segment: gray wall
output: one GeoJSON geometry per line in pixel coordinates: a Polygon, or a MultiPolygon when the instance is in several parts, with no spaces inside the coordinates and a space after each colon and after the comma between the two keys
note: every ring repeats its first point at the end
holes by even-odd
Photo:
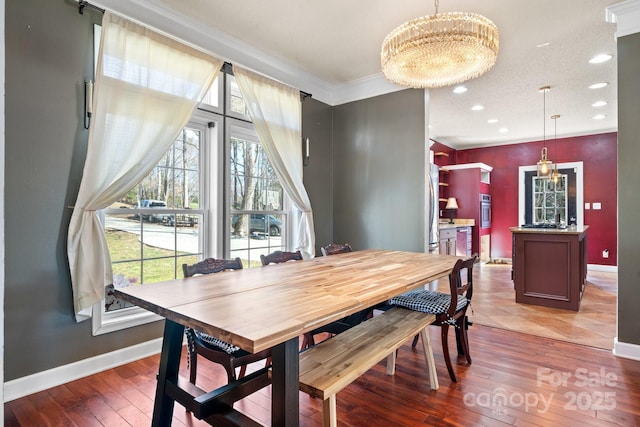
{"type": "Polygon", "coordinates": [[[640,317],[638,309],[640,305],[640,230],[638,223],[638,212],[640,212],[640,194],[637,189],[640,178],[640,169],[638,165],[640,158],[640,81],[640,33],[618,38],[618,198],[618,257],[618,342],[640,345],[640,317]]]}
{"type": "Polygon", "coordinates": [[[320,247],[330,243],[333,237],[333,177],[332,110],[330,106],[312,98],[306,98],[302,105],[302,130],[303,138],[310,138],[310,157],[309,164],[303,168],[303,176],[304,184],[309,195],[313,211],[316,240],[316,256],[321,255],[320,247]]]}
{"type": "Polygon", "coordinates": [[[348,242],[356,249],[372,248],[405,250],[420,252],[424,251],[424,193],[425,171],[425,118],[424,91],[409,89],[334,107],[334,185],[333,216],[334,226],[333,241],[338,242],[348,242]]]}
{"type": "Polygon", "coordinates": [[[6,92],[5,237],[5,381],[11,380],[159,337],[161,333],[162,322],[96,337],[92,337],[90,321],[78,324],[74,321],[71,289],[66,252],[67,229],[71,213],[67,206],[74,204],[82,172],[88,134],[82,127],[83,81],[92,75],[93,47],[92,26],[101,16],[91,11],[81,16],[73,2],[42,0],[7,0],[6,5],[6,92]]]}

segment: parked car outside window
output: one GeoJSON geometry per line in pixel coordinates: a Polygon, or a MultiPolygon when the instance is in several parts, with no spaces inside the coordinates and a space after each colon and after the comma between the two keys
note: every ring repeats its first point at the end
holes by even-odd
{"type": "MultiPolygon", "coordinates": [[[[255,233],[268,234],[272,236],[277,236],[281,234],[281,221],[273,215],[259,214],[250,214],[249,229],[249,233],[255,233]]],[[[232,219],[232,227],[235,227],[241,215],[234,215],[232,219]]]]}

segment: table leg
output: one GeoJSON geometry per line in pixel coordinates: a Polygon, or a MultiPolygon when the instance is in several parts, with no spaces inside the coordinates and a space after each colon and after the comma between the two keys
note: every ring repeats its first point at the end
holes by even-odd
{"type": "Polygon", "coordinates": [[[184,326],[169,320],[165,320],[164,332],[159,370],[157,380],[157,384],[152,423],[152,427],[167,427],[171,425],[174,406],[174,400],[166,395],[166,385],[167,381],[177,383],[184,330],[184,326]]]}
{"type": "Polygon", "coordinates": [[[276,346],[272,349],[272,426],[277,427],[297,427],[299,423],[299,342],[298,337],[294,338],[276,346]]]}

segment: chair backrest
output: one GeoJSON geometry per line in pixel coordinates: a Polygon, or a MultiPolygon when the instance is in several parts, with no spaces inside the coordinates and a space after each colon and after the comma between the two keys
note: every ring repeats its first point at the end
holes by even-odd
{"type": "Polygon", "coordinates": [[[323,256],[327,256],[332,255],[349,252],[352,252],[352,248],[349,243],[341,244],[331,243],[321,248],[323,256]]]}
{"type": "Polygon", "coordinates": [[[206,274],[217,273],[226,270],[235,270],[242,269],[243,267],[240,257],[233,259],[222,259],[208,258],[192,265],[182,264],[184,277],[191,277],[197,274],[206,274]]]}
{"type": "Polygon", "coordinates": [[[467,259],[459,259],[455,264],[449,277],[451,299],[451,303],[448,310],[449,317],[452,318],[456,311],[459,297],[465,297],[467,300],[467,304],[469,304],[471,300],[473,291],[473,269],[474,265],[477,261],[478,256],[474,256],[467,259]],[[466,274],[462,273],[466,268],[466,274]]]}
{"type": "Polygon", "coordinates": [[[263,266],[271,264],[275,264],[282,263],[293,260],[297,261],[303,259],[302,255],[300,251],[291,252],[281,251],[276,251],[268,255],[260,255],[261,261],[263,266]]]}

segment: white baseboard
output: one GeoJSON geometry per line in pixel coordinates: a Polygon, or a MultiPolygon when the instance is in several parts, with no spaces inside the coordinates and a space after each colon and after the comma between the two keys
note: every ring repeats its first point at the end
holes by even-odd
{"type": "Polygon", "coordinates": [[[4,383],[4,403],[50,388],[109,369],[141,359],[161,352],[162,338],[153,340],[86,359],[10,381],[4,383]]]}
{"type": "Polygon", "coordinates": [[[588,270],[595,271],[608,272],[617,273],[618,269],[618,267],[617,266],[605,265],[592,264],[588,264],[587,267],[588,270]]]}
{"type": "Polygon", "coordinates": [[[613,354],[617,356],[629,359],[640,361],[640,345],[621,342],[618,341],[618,337],[615,337],[614,342],[613,354]]]}

